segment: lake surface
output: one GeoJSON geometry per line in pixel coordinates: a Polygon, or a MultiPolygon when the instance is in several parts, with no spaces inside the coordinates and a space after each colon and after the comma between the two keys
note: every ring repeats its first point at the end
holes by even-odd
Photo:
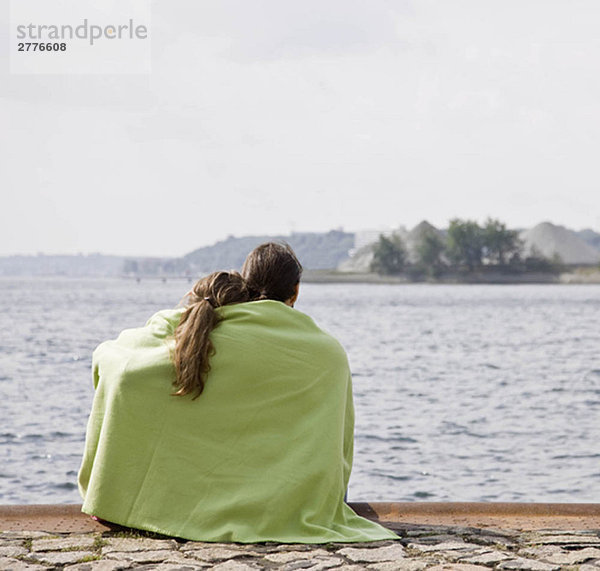
{"type": "MultiPolygon", "coordinates": [[[[305,284],[297,307],[340,340],[348,353],[353,372],[356,415],[355,457],[349,500],[600,502],[600,286],[522,285],[419,285],[305,284]]],[[[102,340],[115,337],[123,328],[140,326],[157,310],[176,305],[191,285],[184,281],[134,281],[103,279],[1,279],[0,288],[0,503],[80,503],[76,480],[93,393],[90,369],[91,352],[102,340]]]]}

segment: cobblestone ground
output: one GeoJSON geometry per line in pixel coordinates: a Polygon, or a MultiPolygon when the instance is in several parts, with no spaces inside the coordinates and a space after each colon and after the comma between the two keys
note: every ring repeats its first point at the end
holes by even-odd
{"type": "Polygon", "coordinates": [[[165,571],[207,569],[223,571],[247,571],[261,569],[288,571],[299,570],[321,571],[330,569],[363,570],[464,570],[491,569],[548,571],[562,569],[584,571],[598,571],[600,567],[600,531],[565,531],[555,530],[528,532],[455,527],[406,525],[393,527],[400,537],[398,542],[391,541],[362,544],[294,545],[270,544],[214,544],[186,541],[128,532],[114,532],[52,535],[44,532],[0,531],[0,570],[35,570],[62,569],[74,571],[110,571],[124,569],[160,570],[165,571]]]}

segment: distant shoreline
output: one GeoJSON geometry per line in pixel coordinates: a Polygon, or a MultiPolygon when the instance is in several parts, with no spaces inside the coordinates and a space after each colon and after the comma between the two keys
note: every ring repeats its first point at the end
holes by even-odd
{"type": "Polygon", "coordinates": [[[380,275],[375,273],[341,272],[334,270],[304,270],[302,278],[303,283],[349,283],[372,284],[424,284],[447,285],[470,284],[510,285],[529,284],[600,284],[600,271],[577,271],[558,274],[540,273],[527,273],[518,275],[495,273],[460,275],[450,275],[435,279],[430,278],[423,280],[412,280],[403,275],[380,275]]]}
{"type": "MultiPolygon", "coordinates": [[[[467,285],[471,284],[506,285],[582,285],[586,284],[593,285],[600,285],[600,270],[585,268],[581,268],[559,274],[541,273],[510,274],[492,273],[475,273],[467,275],[447,275],[437,279],[428,278],[416,280],[403,275],[380,275],[376,273],[350,272],[343,272],[335,270],[317,270],[305,269],[302,276],[302,283],[323,284],[363,284],[412,285],[426,284],[431,285],[467,285]]],[[[185,281],[192,283],[201,278],[204,274],[200,274],[196,276],[184,275],[130,275],[118,274],[108,275],[39,273],[41,274],[12,274],[0,275],[0,281],[20,279],[54,279],[59,280],[96,279],[121,280],[142,282],[147,281],[185,281]]]]}

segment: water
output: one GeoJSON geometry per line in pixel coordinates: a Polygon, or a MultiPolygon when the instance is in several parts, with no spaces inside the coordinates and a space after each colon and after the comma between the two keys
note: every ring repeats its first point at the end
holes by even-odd
{"type": "MultiPolygon", "coordinates": [[[[599,502],[600,473],[600,286],[384,285],[305,285],[297,306],[340,340],[348,352],[354,376],[356,418],[355,459],[349,494],[350,501],[375,500],[599,502]]],[[[93,392],[90,370],[91,352],[99,342],[116,336],[122,328],[138,326],[158,309],[176,305],[190,285],[186,282],[43,279],[2,279],[0,283],[0,503],[79,503],[76,479],[93,392]]]]}

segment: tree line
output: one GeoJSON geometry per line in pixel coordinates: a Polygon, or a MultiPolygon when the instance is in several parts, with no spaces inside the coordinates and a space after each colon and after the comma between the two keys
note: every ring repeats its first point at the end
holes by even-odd
{"type": "Polygon", "coordinates": [[[550,260],[535,252],[525,255],[524,246],[516,231],[508,229],[500,220],[489,218],[481,226],[475,221],[456,218],[450,221],[447,231],[443,233],[430,226],[423,226],[409,254],[407,246],[401,236],[395,233],[388,237],[382,234],[373,248],[373,259],[370,267],[371,271],[385,275],[405,274],[414,279],[426,277],[437,278],[449,273],[468,274],[478,272],[521,273],[530,272],[558,272],[561,268],[560,259],[554,258],[550,260]]]}

